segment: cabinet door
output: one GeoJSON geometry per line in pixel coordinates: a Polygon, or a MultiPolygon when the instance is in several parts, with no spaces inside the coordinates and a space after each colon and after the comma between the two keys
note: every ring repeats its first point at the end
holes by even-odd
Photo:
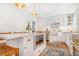
{"type": "Polygon", "coordinates": [[[35,55],[38,56],[43,52],[46,47],[45,44],[42,44],[42,45],[38,47],[35,51],[35,55]]]}
{"type": "Polygon", "coordinates": [[[29,49],[25,48],[24,51],[24,56],[30,56],[31,54],[29,49]]]}
{"type": "Polygon", "coordinates": [[[24,40],[24,48],[25,46],[30,47],[32,44],[33,46],[33,41],[31,37],[25,37],[24,40]]]}
{"type": "Polygon", "coordinates": [[[17,39],[9,39],[11,40],[7,40],[7,45],[13,46],[14,47],[19,48],[19,40],[17,39]]]}

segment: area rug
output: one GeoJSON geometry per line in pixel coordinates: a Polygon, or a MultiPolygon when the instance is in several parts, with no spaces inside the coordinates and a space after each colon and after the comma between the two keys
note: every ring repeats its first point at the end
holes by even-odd
{"type": "Polygon", "coordinates": [[[57,49],[57,50],[53,48],[46,48],[45,51],[40,55],[43,56],[69,56],[69,52],[67,50],[67,54],[65,50],[66,49],[57,49]]]}

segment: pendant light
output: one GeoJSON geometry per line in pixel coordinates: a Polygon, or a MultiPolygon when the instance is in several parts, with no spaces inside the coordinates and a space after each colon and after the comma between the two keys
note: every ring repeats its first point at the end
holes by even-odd
{"type": "Polygon", "coordinates": [[[15,3],[16,7],[19,8],[24,8],[26,5],[23,3],[15,3]]]}
{"type": "Polygon", "coordinates": [[[32,16],[37,16],[37,14],[35,4],[33,4],[33,9],[32,16]]]}
{"type": "Polygon", "coordinates": [[[28,29],[28,31],[32,30],[29,22],[28,23],[28,24],[26,28],[27,31],[28,29]]]}
{"type": "MultiPolygon", "coordinates": [[[[19,8],[25,8],[26,4],[22,3],[15,3],[16,7],[19,8]]],[[[31,5],[33,6],[33,10],[31,14],[33,16],[37,16],[36,8],[35,4],[31,5]]]]}

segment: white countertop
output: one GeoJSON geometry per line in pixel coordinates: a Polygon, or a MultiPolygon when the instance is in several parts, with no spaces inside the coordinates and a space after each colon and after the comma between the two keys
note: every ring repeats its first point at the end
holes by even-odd
{"type": "Polygon", "coordinates": [[[28,36],[30,34],[26,33],[23,33],[25,34],[0,34],[0,37],[5,39],[9,39],[16,38],[23,37],[27,35],[28,36]]]}
{"type": "Polygon", "coordinates": [[[40,35],[44,33],[21,33],[19,34],[0,34],[0,37],[4,39],[9,39],[18,38],[26,36],[36,35],[40,35]]]}

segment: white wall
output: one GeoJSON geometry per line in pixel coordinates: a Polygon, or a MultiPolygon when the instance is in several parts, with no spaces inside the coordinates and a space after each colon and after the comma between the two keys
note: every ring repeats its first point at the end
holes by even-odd
{"type": "Polygon", "coordinates": [[[14,4],[5,4],[7,3],[3,4],[4,3],[0,4],[0,32],[9,31],[24,31],[27,24],[27,21],[29,21],[33,20],[33,17],[30,16],[30,14],[21,9],[16,8],[14,4]]]}
{"type": "Polygon", "coordinates": [[[79,34],[79,3],[77,7],[77,8],[74,13],[76,20],[76,25],[75,23],[76,27],[76,32],[78,32],[79,34]]]}

